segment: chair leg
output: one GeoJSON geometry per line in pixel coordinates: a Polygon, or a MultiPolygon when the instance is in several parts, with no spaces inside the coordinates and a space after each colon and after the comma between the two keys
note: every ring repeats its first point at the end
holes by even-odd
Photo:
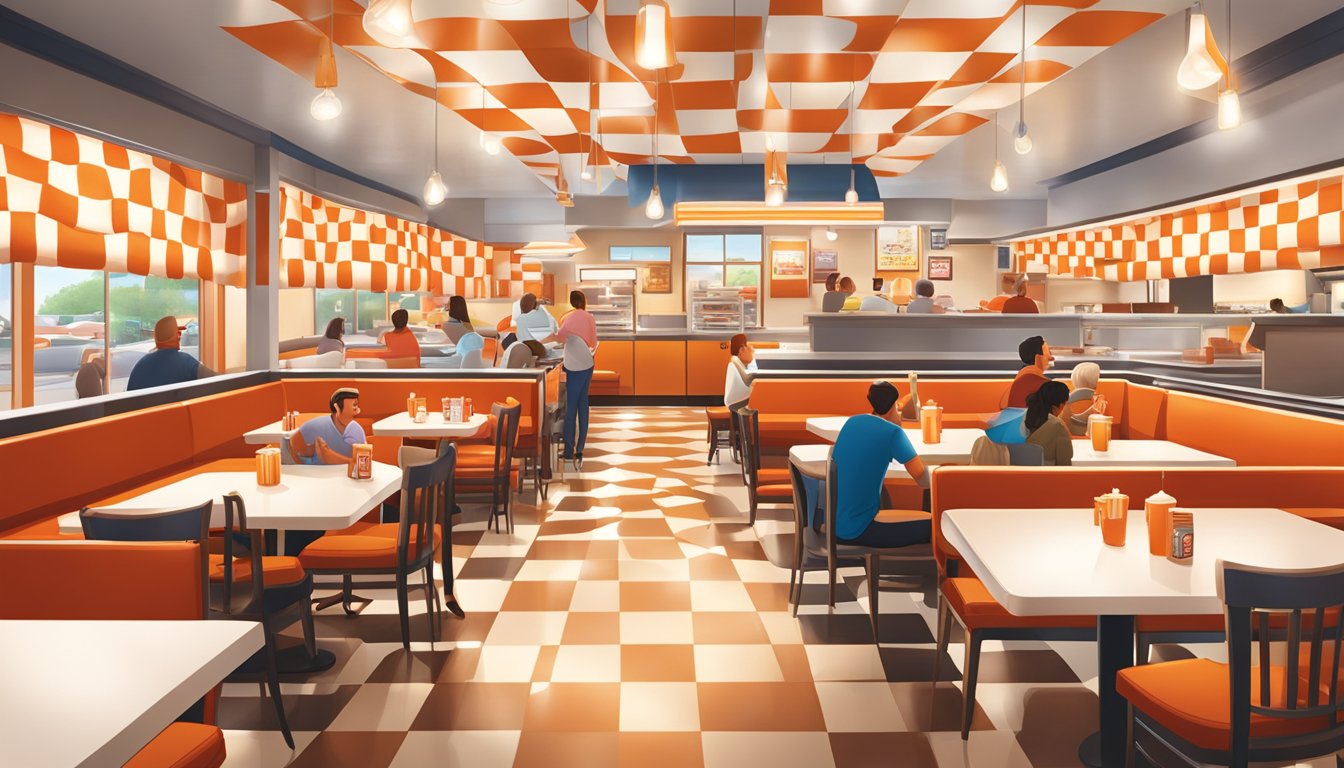
{"type": "Polygon", "coordinates": [[[353,616],[356,612],[352,605],[353,589],[353,582],[352,575],[348,574],[343,574],[342,599],[342,606],[345,614],[353,616]]]}
{"type": "Polygon", "coordinates": [[[396,586],[397,592],[399,615],[404,649],[409,651],[410,633],[407,577],[405,573],[398,573],[396,586]]]}
{"type": "Polygon", "coordinates": [[[749,492],[750,499],[749,500],[749,526],[754,526],[757,516],[758,502],[756,501],[755,494],[749,492]]]}
{"type": "Polygon", "coordinates": [[[867,565],[871,620],[874,641],[875,645],[880,644],[879,633],[879,627],[880,557],[873,553],[867,559],[867,565]]]}
{"type": "Polygon", "coordinates": [[[291,730],[287,720],[278,680],[278,672],[275,649],[275,637],[267,623],[263,618],[262,625],[265,637],[265,646],[264,651],[267,682],[267,687],[274,704],[279,725],[284,739],[288,747],[293,750],[295,746],[291,730]]]}
{"type": "Polygon", "coordinates": [[[1136,747],[1135,742],[1136,730],[1135,725],[1134,710],[1132,705],[1127,705],[1127,721],[1125,759],[1124,764],[1125,768],[1134,768],[1135,752],[1136,747]]]}
{"type": "Polygon", "coordinates": [[[791,588],[790,595],[792,599],[792,614],[795,619],[797,617],[803,589],[806,571],[798,570],[798,578],[796,588],[791,588]]]}
{"type": "Polygon", "coordinates": [[[437,601],[437,590],[434,583],[432,572],[432,559],[430,563],[424,570],[425,586],[425,598],[427,615],[429,623],[429,636],[432,644],[436,638],[436,621],[435,604],[437,601]]]}
{"type": "Polygon", "coordinates": [[[935,690],[940,678],[940,672],[941,660],[945,654],[949,643],[952,618],[950,608],[940,594],[938,602],[938,610],[936,648],[931,677],[935,690]]]}
{"type": "Polygon", "coordinates": [[[308,653],[310,659],[315,659],[317,655],[317,650],[315,634],[315,628],[312,609],[312,601],[306,599],[301,602],[300,610],[301,612],[301,621],[304,633],[305,648],[308,653]]]}
{"type": "Polygon", "coordinates": [[[978,674],[978,668],[982,640],[975,631],[967,629],[965,668],[963,678],[963,711],[961,733],[962,741],[968,740],[969,732],[975,709],[975,691],[978,674]]]}
{"type": "Polygon", "coordinates": [[[717,433],[711,421],[707,429],[707,433],[708,451],[706,465],[708,466],[712,464],[717,452],[717,433]]]}
{"type": "Polygon", "coordinates": [[[1146,634],[1136,631],[1135,636],[1136,664],[1143,665],[1149,663],[1151,647],[1151,643],[1146,634]]]}
{"type": "Polygon", "coordinates": [[[835,604],[836,568],[836,560],[832,551],[828,556],[829,599],[828,606],[833,609],[835,604]]]}

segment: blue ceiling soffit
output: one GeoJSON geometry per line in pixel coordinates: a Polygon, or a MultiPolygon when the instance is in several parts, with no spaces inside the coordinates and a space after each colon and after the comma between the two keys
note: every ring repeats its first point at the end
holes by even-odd
{"type": "MultiPolygon", "coordinates": [[[[764,197],[764,167],[760,164],[746,165],[659,165],[658,180],[664,205],[669,207],[678,202],[740,201],[762,201],[764,197]]],[[[861,202],[873,202],[881,200],[877,185],[870,170],[864,164],[850,165],[795,165],[788,168],[788,201],[793,202],[842,202],[850,181],[850,169],[854,170],[854,183],[861,202]]],[[[653,167],[649,165],[629,166],[627,183],[629,206],[634,207],[646,204],[653,182],[653,167]]]]}

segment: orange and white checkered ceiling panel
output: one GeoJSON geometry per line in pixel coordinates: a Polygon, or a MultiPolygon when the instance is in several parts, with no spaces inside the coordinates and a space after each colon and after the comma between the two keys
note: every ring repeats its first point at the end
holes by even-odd
{"type": "Polygon", "coordinates": [[[352,288],[373,291],[424,291],[438,295],[459,294],[469,298],[486,295],[490,247],[434,227],[383,214],[337,204],[285,183],[280,200],[280,267],[285,287],[352,288]]]}
{"type": "Polygon", "coordinates": [[[13,262],[174,278],[202,279],[238,286],[246,284],[246,186],[171,161],[25,117],[0,113],[0,264],[13,262]]]}
{"type": "Polygon", "coordinates": [[[1344,223],[1341,219],[1343,174],[1336,172],[1217,198],[1199,204],[1099,226],[1080,228],[1014,242],[1014,250],[1020,269],[1029,264],[1044,265],[1049,273],[1128,281],[1291,269],[1344,266],[1344,223]]]}
{"type": "MultiPolygon", "coordinates": [[[[1022,0],[669,0],[678,65],[656,75],[635,62],[635,17],[640,0],[522,0],[512,5],[473,0],[416,1],[416,33],[423,49],[390,49],[377,44],[361,27],[362,6],[351,0],[335,0],[333,21],[325,1],[276,0],[294,19],[225,30],[312,83],[320,42],[330,27],[336,44],[408,89],[439,102],[479,128],[500,136],[506,149],[532,168],[552,189],[575,188],[585,158],[624,177],[624,165],[650,163],[653,131],[658,130],[660,161],[678,163],[738,163],[744,154],[764,153],[767,137],[795,163],[847,163],[851,136],[855,158],[881,177],[902,175],[1019,98],[1022,0]],[[855,111],[851,125],[848,110],[852,84],[855,111]]],[[[1188,6],[1188,0],[1033,0],[1026,4],[1026,87],[1029,94],[1167,14],[1188,6]]]]}

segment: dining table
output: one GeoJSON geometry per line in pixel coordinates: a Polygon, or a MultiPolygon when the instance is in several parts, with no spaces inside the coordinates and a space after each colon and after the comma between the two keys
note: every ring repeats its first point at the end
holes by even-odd
{"type": "Polygon", "coordinates": [[[943,513],[940,530],[947,544],[956,551],[989,592],[1008,612],[1020,616],[1096,615],[1099,712],[1098,730],[1079,745],[1079,758],[1085,765],[1115,768],[1124,765],[1128,722],[1127,704],[1116,690],[1116,673],[1134,664],[1135,617],[1143,615],[1212,615],[1224,612],[1218,593],[1218,561],[1224,561],[1270,569],[1306,569],[1338,565],[1344,558],[1344,532],[1276,508],[1193,508],[1194,557],[1178,560],[1149,554],[1147,524],[1141,509],[1127,512],[1125,546],[1105,545],[1091,509],[1017,509],[953,509],[943,513]]]}
{"type": "Polygon", "coordinates": [[[0,620],[0,709],[0,766],[121,766],[264,645],[262,626],[257,622],[187,620],[0,620]]]}
{"type": "Polygon", "coordinates": [[[488,416],[484,413],[476,413],[461,421],[446,420],[440,411],[427,412],[425,422],[417,422],[406,412],[399,412],[373,423],[372,431],[375,436],[436,439],[466,438],[477,435],[488,422],[488,416]]]}

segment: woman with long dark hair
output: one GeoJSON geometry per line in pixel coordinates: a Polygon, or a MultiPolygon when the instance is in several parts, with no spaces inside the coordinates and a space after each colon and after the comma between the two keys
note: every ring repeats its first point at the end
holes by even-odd
{"type": "Polygon", "coordinates": [[[457,295],[452,295],[448,303],[448,319],[441,324],[442,329],[450,341],[455,344],[465,335],[474,331],[464,297],[457,295]]]}
{"type": "Polygon", "coordinates": [[[581,291],[575,290],[570,293],[569,301],[573,309],[563,317],[556,332],[542,340],[543,344],[558,341],[564,343],[563,362],[566,407],[563,428],[564,460],[572,460],[576,470],[581,470],[588,423],[589,407],[588,395],[594,368],[594,350],[597,345],[595,317],[586,310],[586,295],[581,291]]]}
{"type": "Polygon", "coordinates": [[[338,351],[343,352],[345,348],[343,340],[344,318],[338,316],[331,319],[327,325],[323,337],[318,342],[316,349],[316,354],[338,351]]]}
{"type": "Polygon", "coordinates": [[[1024,424],[1029,434],[1026,442],[1042,446],[1044,456],[1044,463],[1048,466],[1070,466],[1073,454],[1072,438],[1068,428],[1060,418],[1070,396],[1069,387],[1060,381],[1049,380],[1043,383],[1037,391],[1027,396],[1024,424]]]}

